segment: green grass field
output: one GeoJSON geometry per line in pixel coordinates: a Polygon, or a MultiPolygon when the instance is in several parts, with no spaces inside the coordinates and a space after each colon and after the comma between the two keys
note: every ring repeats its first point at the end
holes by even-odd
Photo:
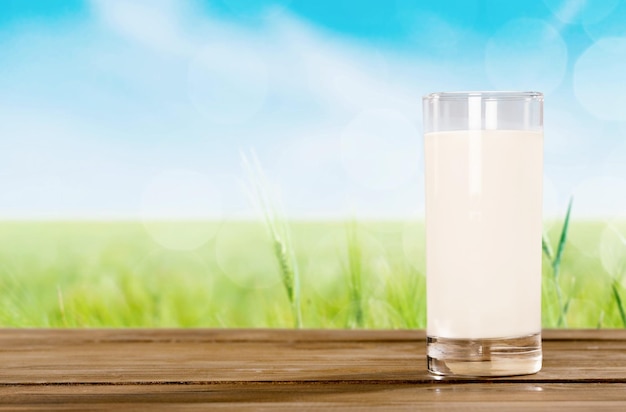
{"type": "MultiPolygon", "coordinates": [[[[293,315],[270,240],[261,222],[196,222],[143,224],[128,222],[0,222],[0,325],[18,327],[294,327],[293,315]],[[208,237],[208,241],[196,250],[173,250],[165,247],[190,247],[208,237]]],[[[423,226],[422,222],[359,222],[355,225],[339,222],[291,222],[290,227],[300,279],[302,326],[309,328],[421,328],[425,326],[425,296],[423,226]]],[[[619,233],[626,233],[626,225],[615,225],[616,230],[608,230],[605,223],[573,221],[570,228],[557,281],[561,290],[563,308],[559,307],[550,261],[544,258],[543,319],[545,327],[625,327],[619,308],[620,300],[626,300],[626,290],[621,282],[626,264],[626,245],[619,233]]],[[[555,249],[560,235],[560,221],[548,226],[548,238],[555,249]]]]}

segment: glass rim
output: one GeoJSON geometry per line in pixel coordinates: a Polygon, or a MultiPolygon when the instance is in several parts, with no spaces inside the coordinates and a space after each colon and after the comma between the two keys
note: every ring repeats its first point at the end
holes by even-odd
{"type": "Polygon", "coordinates": [[[544,96],[543,93],[534,91],[456,91],[452,92],[437,92],[428,94],[423,96],[423,101],[453,101],[466,100],[472,97],[479,98],[482,100],[513,100],[528,101],[532,100],[537,101],[543,101],[544,96]]]}

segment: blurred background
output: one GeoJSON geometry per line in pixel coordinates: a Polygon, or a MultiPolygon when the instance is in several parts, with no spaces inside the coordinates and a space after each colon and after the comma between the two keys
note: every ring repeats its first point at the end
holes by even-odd
{"type": "Polygon", "coordinates": [[[325,218],[354,213],[369,217],[406,217],[423,208],[421,125],[421,96],[432,91],[473,90],[537,90],[545,93],[546,213],[562,212],[571,193],[577,194],[577,215],[612,215],[626,212],[626,61],[626,1],[542,0],[503,2],[497,0],[360,2],[356,1],[122,0],[1,0],[0,13],[0,218],[137,218],[143,213],[179,217],[249,216],[254,213],[237,180],[241,177],[240,150],[255,149],[268,174],[279,187],[286,212],[292,217],[325,218]],[[179,203],[167,206],[151,204],[180,183],[179,203]]]}
{"type": "MultiPolygon", "coordinates": [[[[569,198],[573,195],[572,225],[560,278],[548,256],[544,276],[571,297],[567,310],[563,301],[554,312],[577,313],[569,324],[587,326],[626,326],[620,299],[626,245],[620,223],[626,207],[626,0],[508,0],[394,0],[385,2],[273,0],[0,0],[0,221],[0,274],[4,324],[70,326],[96,325],[279,326],[293,323],[279,276],[259,212],[247,192],[249,185],[241,155],[255,152],[281,216],[297,222],[293,228],[294,265],[301,270],[304,306],[309,299],[310,326],[423,327],[423,307],[401,308],[412,296],[390,298],[385,285],[365,297],[354,297],[353,255],[344,233],[346,219],[363,223],[359,256],[382,256],[374,263],[363,263],[377,279],[402,274],[419,289],[423,270],[423,161],[421,130],[421,95],[436,91],[473,90],[533,90],[545,93],[545,158],[544,199],[547,239],[556,251],[569,198]],[[362,298],[377,314],[359,322],[352,303],[362,298]],[[185,306],[191,289],[211,303],[192,310],[185,306]],[[343,271],[349,274],[345,290],[328,291],[343,271]],[[172,281],[180,286],[180,295],[168,297],[172,281]],[[256,304],[269,308],[252,315],[244,313],[256,304]],[[602,291],[591,297],[586,279],[602,291]],[[122,305],[127,315],[109,315],[122,305]],[[188,221],[174,228],[162,222],[188,221]],[[248,302],[236,313],[233,302],[248,302]],[[346,257],[333,254],[345,247],[346,257]]],[[[544,323],[565,326],[556,314],[544,323]]]]}

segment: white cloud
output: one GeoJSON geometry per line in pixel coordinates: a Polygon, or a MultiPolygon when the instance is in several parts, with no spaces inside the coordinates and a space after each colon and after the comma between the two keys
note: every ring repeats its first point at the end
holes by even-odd
{"type": "Polygon", "coordinates": [[[103,24],[114,32],[124,37],[156,51],[182,55],[187,54],[194,47],[182,30],[185,18],[182,7],[188,3],[174,0],[91,0],[92,8],[98,18],[103,24]]]}
{"type": "MultiPolygon", "coordinates": [[[[285,13],[270,13],[262,28],[250,29],[209,16],[201,19],[189,12],[191,6],[180,7],[181,2],[165,1],[151,3],[144,1],[128,2],[99,0],[94,2],[94,10],[100,21],[113,32],[125,38],[143,53],[150,53],[176,60],[188,67],[186,86],[188,102],[195,124],[210,131],[224,131],[232,143],[222,142],[235,151],[240,144],[257,146],[263,162],[272,153],[291,148],[278,164],[270,166],[283,186],[283,197],[290,210],[311,216],[318,209],[322,214],[345,213],[345,198],[354,183],[320,171],[320,157],[328,153],[328,139],[318,140],[305,138],[316,134],[340,136],[345,127],[349,127],[359,113],[390,111],[404,123],[413,125],[398,135],[394,134],[399,127],[389,127],[384,140],[403,143],[395,151],[401,155],[390,158],[390,152],[369,147],[357,137],[351,147],[362,149],[353,152],[361,154],[369,150],[370,166],[384,173],[390,164],[394,170],[409,170],[408,176],[395,176],[401,185],[411,178],[418,166],[420,141],[420,96],[421,78],[410,78],[416,73],[414,62],[384,51],[353,43],[325,33],[285,13]],[[332,186],[337,194],[331,196],[325,189],[332,186]],[[289,142],[299,140],[300,149],[289,142]]],[[[169,83],[180,81],[171,77],[158,78],[158,82],[169,83]]],[[[226,173],[237,173],[238,163],[234,163],[226,173]]],[[[384,215],[385,205],[373,201],[384,215]]],[[[339,161],[340,145],[334,154],[339,161]]],[[[339,162],[332,167],[342,167],[339,162]]],[[[126,76],[121,70],[117,75],[126,76]]],[[[228,213],[228,204],[223,209],[228,213]]]]}
{"type": "MultiPolygon", "coordinates": [[[[390,53],[354,43],[325,33],[284,12],[280,13],[269,13],[262,26],[250,28],[209,15],[200,18],[192,3],[162,0],[153,3],[146,0],[124,1],[93,0],[94,11],[98,19],[111,32],[122,36],[139,49],[139,58],[144,59],[146,51],[177,59],[189,69],[188,98],[206,117],[219,123],[225,119],[249,120],[250,114],[256,113],[264,103],[297,105],[305,109],[316,107],[322,110],[327,118],[340,117],[370,108],[389,108],[401,111],[408,116],[415,116],[420,97],[419,86],[424,87],[428,79],[416,69],[419,65],[390,53]]],[[[162,84],[177,82],[181,79],[156,78],[162,84]]],[[[431,78],[442,78],[442,73],[430,73],[431,78]]],[[[152,67],[157,72],[162,68],[152,67]]]]}

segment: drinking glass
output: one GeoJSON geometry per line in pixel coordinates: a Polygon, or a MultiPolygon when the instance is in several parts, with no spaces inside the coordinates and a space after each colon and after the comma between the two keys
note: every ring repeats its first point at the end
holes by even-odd
{"type": "Polygon", "coordinates": [[[423,97],[425,160],[427,301],[427,361],[429,372],[438,375],[481,376],[501,376],[530,374],[539,371],[542,363],[541,334],[542,208],[543,119],[543,94],[536,92],[437,92],[423,97]]]}

